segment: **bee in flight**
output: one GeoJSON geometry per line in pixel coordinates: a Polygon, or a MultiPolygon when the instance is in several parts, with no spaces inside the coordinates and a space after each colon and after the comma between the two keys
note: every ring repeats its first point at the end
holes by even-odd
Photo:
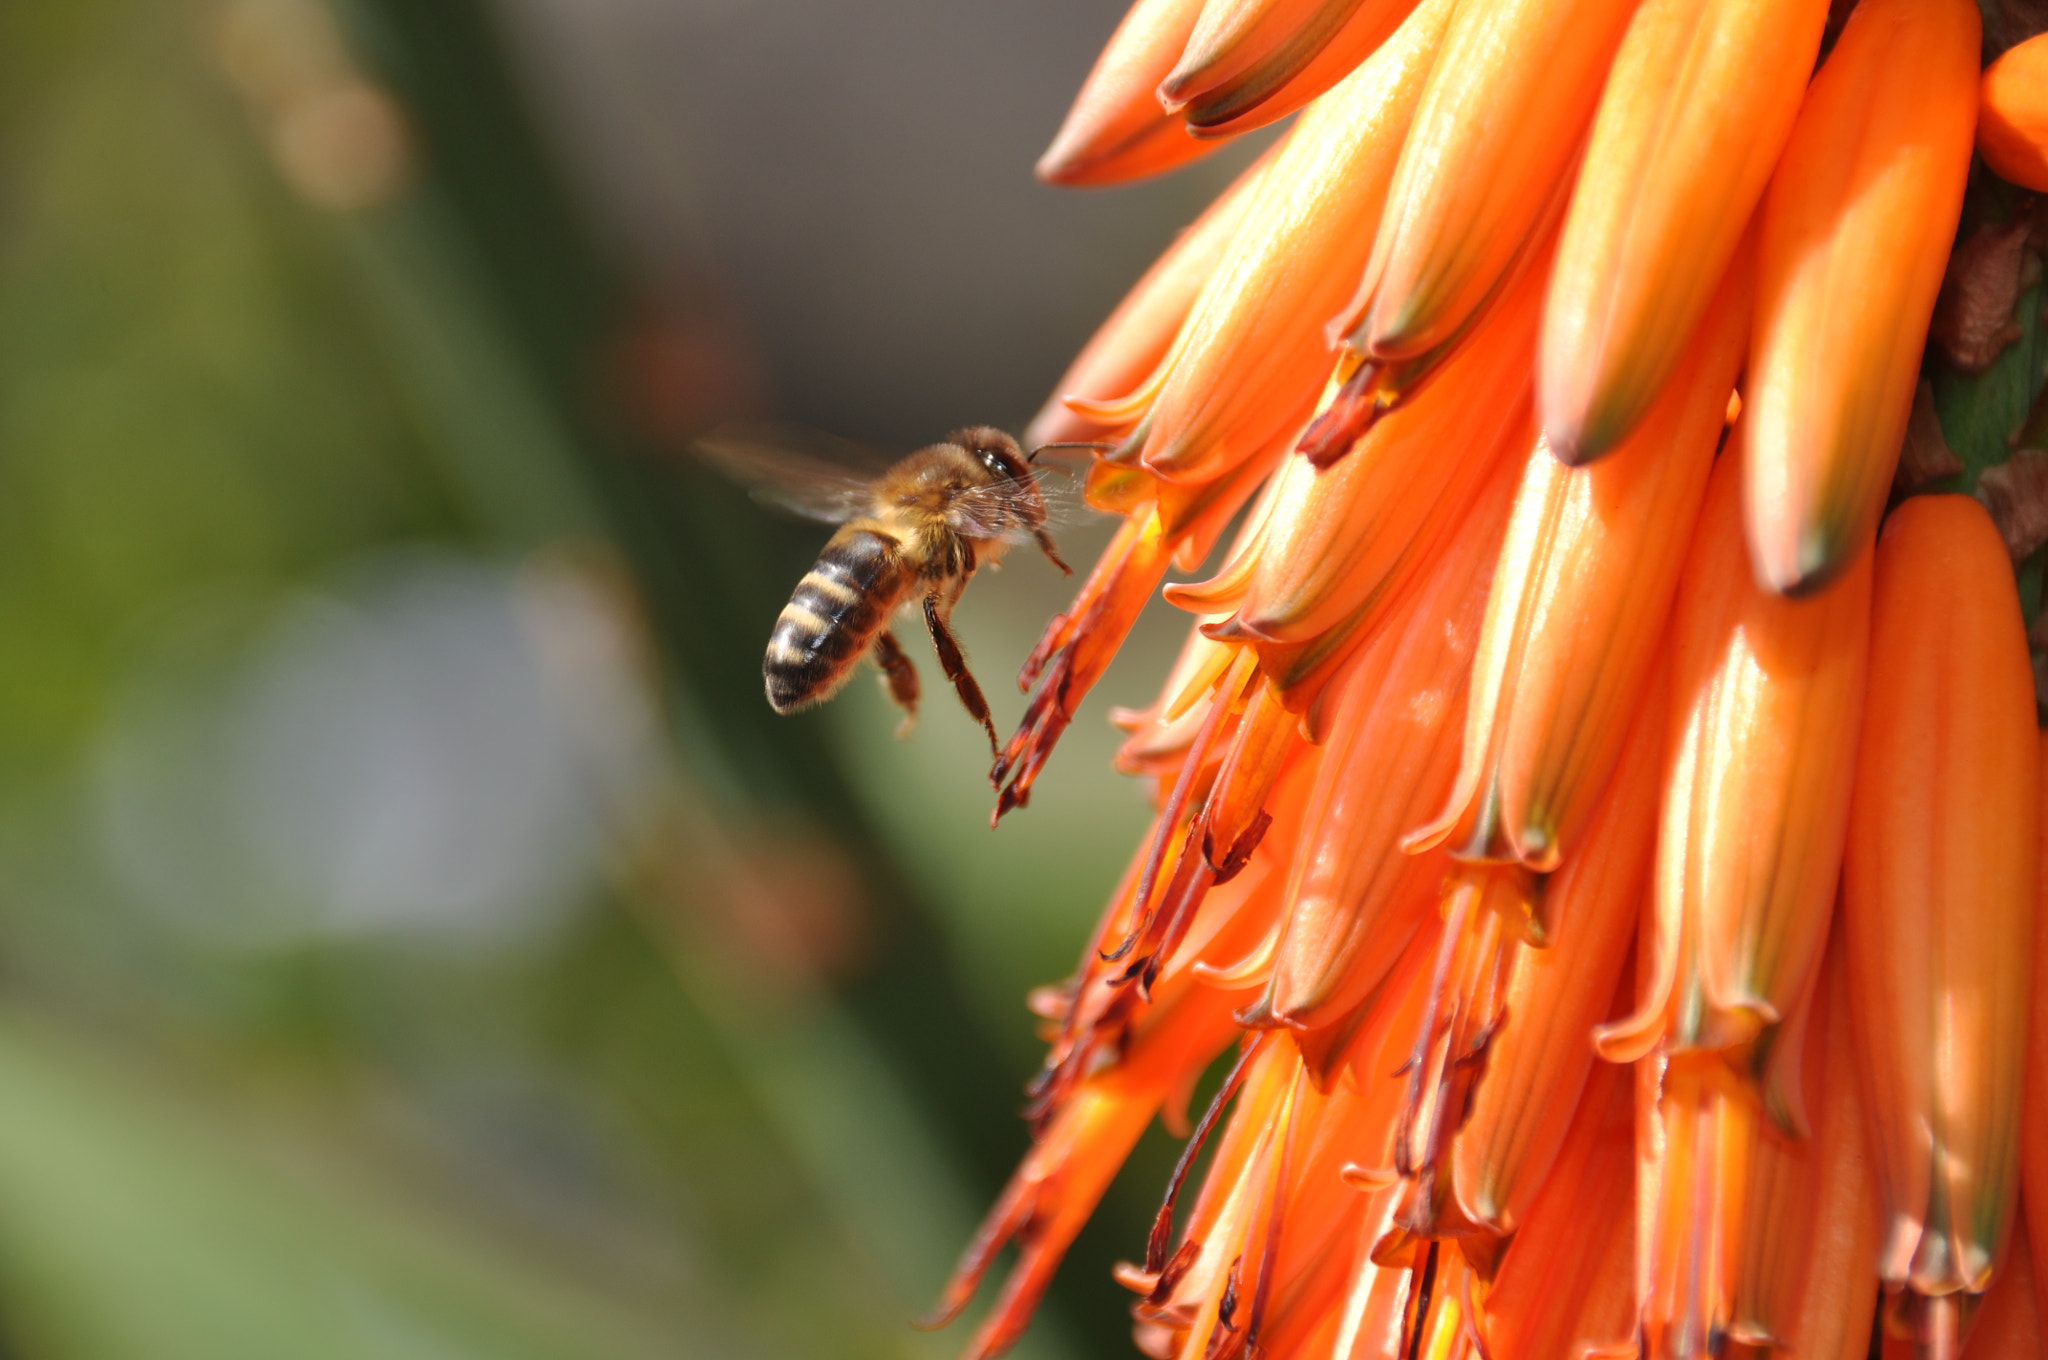
{"type": "Polygon", "coordinates": [[[906,712],[901,735],[914,720],[921,687],[916,670],[890,626],[901,607],[916,604],[945,674],[996,750],[999,744],[983,692],[968,670],[949,616],[969,580],[983,566],[994,567],[1011,544],[1030,541],[1068,575],[1049,534],[1047,501],[1037,468],[1008,434],[988,426],[959,429],[872,477],[859,477],[829,462],[792,451],[787,436],[754,437],[742,432],[719,432],[699,442],[700,453],[765,499],[800,514],[840,525],[796,588],[771,632],[764,663],[765,694],[776,712],[789,713],[823,702],[844,686],[862,656],[871,654],[883,673],[889,695],[906,712]]]}

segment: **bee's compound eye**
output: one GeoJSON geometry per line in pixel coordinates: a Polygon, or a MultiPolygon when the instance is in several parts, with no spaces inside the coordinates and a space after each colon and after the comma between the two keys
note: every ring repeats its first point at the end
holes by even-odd
{"type": "Polygon", "coordinates": [[[949,438],[975,456],[992,476],[1002,480],[1030,481],[1030,471],[1019,447],[1007,434],[996,428],[984,426],[958,430],[949,438]]]}
{"type": "Polygon", "coordinates": [[[1000,450],[985,445],[974,450],[986,470],[993,476],[999,479],[1016,479],[1016,474],[1007,464],[1000,450]]]}

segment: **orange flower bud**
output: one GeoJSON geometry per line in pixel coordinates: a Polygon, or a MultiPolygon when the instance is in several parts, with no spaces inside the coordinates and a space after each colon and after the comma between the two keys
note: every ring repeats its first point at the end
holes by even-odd
{"type": "Polygon", "coordinates": [[[1448,360],[1438,375],[1411,400],[1382,417],[1343,459],[1321,470],[1289,464],[1290,488],[1283,490],[1268,525],[1260,560],[1237,611],[1236,624],[1255,637],[1279,643],[1307,642],[1370,606],[1384,604],[1466,512],[1495,472],[1530,447],[1529,396],[1534,331],[1542,279],[1534,273],[1505,300],[1492,324],[1448,360]]]}
{"type": "Polygon", "coordinates": [[[1587,1083],[1561,1154],[1507,1251],[1484,1309],[1489,1353],[1498,1357],[1572,1357],[1632,1354],[1636,1335],[1634,1099],[1630,1072],[1602,1064],[1587,1083]]]}
{"type": "Polygon", "coordinates": [[[1870,674],[1844,876],[1844,913],[1854,1013],[1883,1188],[1886,1235],[1881,1272],[1888,1283],[1928,1297],[1985,1289],[2010,1223],[2018,1180],[2020,1095],[2028,1018],[2038,858],[2038,751],[2032,674],[2009,557],[1987,513],[1972,499],[1949,495],[1909,499],[1892,514],[1878,543],[1870,674]]]}
{"type": "Polygon", "coordinates": [[[1498,289],[1519,254],[1531,248],[1579,146],[1635,0],[1500,0],[1496,3],[1461,5],[1452,21],[1394,178],[1362,288],[1372,299],[1355,336],[1362,350],[1381,359],[1411,359],[1454,339],[1498,289]]]}
{"type": "Polygon", "coordinates": [[[1190,132],[1199,138],[1225,137],[1280,120],[1328,90],[1373,53],[1413,9],[1416,0],[1211,0],[1176,70],[1161,89],[1162,99],[1179,108],[1190,132]]]}
{"type": "Polygon", "coordinates": [[[1487,1047],[1487,1072],[1453,1146],[1454,1191],[1463,1217],[1502,1236],[1515,1232],[1559,1154],[1594,1059],[1592,1028],[1610,1015],[1647,888],[1655,840],[1657,793],[1664,769],[1669,685],[1661,670],[1641,700],[1624,755],[1587,830],[1585,844],[1541,890],[1549,947],[1519,949],[1505,990],[1505,1019],[1487,1047]]]}
{"type": "Polygon", "coordinates": [[[1976,132],[1976,146],[1992,170],[2007,180],[2033,190],[2048,192],[2048,34],[2041,34],[2011,48],[1982,73],[1981,105],[1976,132]]]}
{"type": "Polygon", "coordinates": [[[1491,570],[1490,536],[1481,534],[1464,551],[1449,553],[1406,612],[1407,626],[1388,628],[1362,651],[1341,681],[1319,778],[1310,799],[1286,900],[1286,922],[1264,1008],[1278,1022],[1309,1030],[1339,1019],[1379,986],[1424,921],[1432,917],[1447,864],[1441,855],[1411,857],[1401,852],[1400,838],[1419,813],[1439,801],[1453,771],[1466,679],[1491,570]]]}
{"type": "Polygon", "coordinates": [[[1889,490],[1913,397],[1924,341],[1960,213],[1976,117],[1980,20],[1974,0],[1865,0],[1858,4],[1807,96],[1764,200],[1755,332],[1745,392],[1749,474],[1745,513],[1756,574],[1774,589],[1793,594],[1814,590],[1845,568],[1871,536],[1889,490]]]}
{"type": "MultiPolygon", "coordinates": [[[[1864,552],[1837,586],[1808,601],[1791,601],[1759,588],[1748,568],[1739,521],[1743,474],[1741,451],[1731,447],[1715,467],[1672,621],[1674,743],[1661,816],[1646,984],[1637,1014],[1602,1031],[1602,1051],[1614,1060],[1633,1060],[1653,1051],[1738,1049],[1768,1038],[1808,989],[1820,962],[1840,868],[1855,762],[1869,629],[1870,554],[1864,552]]],[[[1744,438],[1746,416],[1732,437],[1744,438]]]]}
{"type": "MultiPolygon", "coordinates": [[[[2048,987],[2036,985],[2031,990],[2025,1095],[2021,1125],[2022,1145],[2021,1189],[2030,1221],[2048,1224],[2048,1041],[2048,987]]],[[[2036,869],[2036,927],[2033,958],[2033,977],[2048,980],[2048,911],[2041,911],[2039,904],[2048,900],[2048,798],[2040,799],[2041,823],[2037,832],[2036,869]]],[[[2037,774],[2041,787],[2048,787],[2048,732],[2038,736],[2037,774]]],[[[2037,1284],[2048,1298],[2048,1249],[2037,1258],[2037,1284]]]]}
{"type": "Polygon", "coordinates": [[[1094,439],[1107,430],[1124,428],[1107,424],[1068,404],[1071,397],[1098,403],[1118,399],[1141,387],[1164,363],[1197,298],[1243,220],[1258,179],[1275,154],[1270,148],[1189,226],[1145,274],[1074,359],[1055,387],[1055,395],[1028,426],[1023,441],[1028,449],[1060,441],[1094,439]]]}
{"type": "Polygon", "coordinates": [[[1557,869],[1607,780],[1664,625],[1723,426],[1725,410],[1748,338],[1751,277],[1745,251],[1649,416],[1612,457],[1588,468],[1564,468],[1541,443],[1528,459],[1476,659],[1459,779],[1443,814],[1416,835],[1419,843],[1445,838],[1454,857],[1524,863],[1541,873],[1557,869]]]}
{"type": "Polygon", "coordinates": [[[1331,363],[1320,324],[1340,305],[1369,249],[1388,183],[1450,10],[1452,0],[1425,0],[1385,46],[1305,115],[1261,181],[1244,222],[1195,306],[1183,347],[1155,401],[1141,462],[1167,482],[1200,482],[1216,477],[1280,437],[1290,437],[1309,418],[1331,363]]]}
{"type": "Polygon", "coordinates": [[[1240,615],[1208,628],[1217,636],[1233,636],[1249,645],[1290,711],[1301,714],[1304,734],[1312,741],[1323,742],[1330,732],[1330,682],[1343,674],[1352,657],[1398,618],[1435,572],[1456,570],[1451,561],[1473,559],[1473,570],[1487,572],[1498,556],[1517,484],[1509,461],[1497,457],[1477,459],[1479,466],[1467,471],[1479,484],[1459,487],[1429,510],[1416,532],[1417,541],[1431,545],[1428,551],[1414,550],[1396,562],[1381,589],[1371,593],[1357,608],[1321,632],[1301,641],[1275,644],[1241,627],[1240,615]]]}
{"type": "Polygon", "coordinates": [[[1787,1038],[1804,1048],[1796,1064],[1804,1090],[1800,1103],[1812,1114],[1810,1134],[1793,1138],[1766,1119],[1754,1120],[1746,1222],[1753,1226],[1738,1246],[1731,1335],[1757,1348],[1774,1345],[1806,1360],[1864,1360],[1878,1285],[1875,1263],[1880,1240],[1875,1174],[1851,1034],[1845,951],[1837,941],[1829,951],[1822,978],[1799,1017],[1802,1034],[1787,1038]]]}
{"type": "Polygon", "coordinates": [[[1170,109],[1177,109],[1190,99],[1235,78],[1290,43],[1313,50],[1341,24],[1356,0],[1207,0],[1177,64],[1159,86],[1160,102],[1170,109]]]}
{"type": "Polygon", "coordinates": [[[1052,143],[1037,163],[1036,174],[1047,183],[1075,186],[1114,183],[1163,172],[1208,154],[1218,144],[1194,140],[1183,130],[1180,119],[1162,110],[1155,97],[1156,87],[1176,63],[1202,9],[1202,0],[1136,0],[1095,64],[1052,143]]]}
{"type": "Polygon", "coordinates": [[[1644,0],[1631,19],[1601,97],[1566,221],[1546,307],[1540,353],[1540,410],[1553,451],[1570,464],[1590,462],[1615,447],[1642,418],[1674,369],[1734,253],[1793,125],[1813,67],[1829,5],[1822,0],[1644,0]],[[1713,166],[1714,191],[1701,194],[1697,177],[1701,166],[1713,166]]]}

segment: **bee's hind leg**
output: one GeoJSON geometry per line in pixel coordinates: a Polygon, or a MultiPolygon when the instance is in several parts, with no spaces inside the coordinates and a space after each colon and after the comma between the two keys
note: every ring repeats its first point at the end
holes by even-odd
{"type": "Polygon", "coordinates": [[[964,707],[984,727],[991,744],[992,755],[1000,759],[1001,746],[982,689],[968,671],[961,651],[941,613],[938,593],[924,596],[923,613],[936,651],[946,678],[953,684],[964,707]]]}
{"type": "Polygon", "coordinates": [[[884,629],[876,637],[872,645],[873,658],[882,670],[886,688],[890,697],[905,713],[896,733],[899,739],[908,737],[915,725],[920,694],[920,681],[914,666],[891,629],[884,629]]]}

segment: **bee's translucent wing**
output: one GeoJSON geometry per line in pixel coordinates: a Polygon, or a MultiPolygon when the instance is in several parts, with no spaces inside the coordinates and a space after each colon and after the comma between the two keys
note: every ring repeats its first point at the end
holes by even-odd
{"type": "Polygon", "coordinates": [[[725,425],[695,441],[695,454],[750,490],[755,499],[801,516],[830,523],[843,522],[869,512],[873,506],[873,481],[887,466],[877,464],[862,446],[802,427],[777,424],[725,425]]]}
{"type": "Polygon", "coordinates": [[[956,532],[974,538],[999,539],[1014,543],[1032,541],[1035,529],[1056,527],[1074,519],[1085,509],[1077,479],[1039,469],[1031,483],[999,482],[964,490],[948,504],[947,521],[956,532]]]}

